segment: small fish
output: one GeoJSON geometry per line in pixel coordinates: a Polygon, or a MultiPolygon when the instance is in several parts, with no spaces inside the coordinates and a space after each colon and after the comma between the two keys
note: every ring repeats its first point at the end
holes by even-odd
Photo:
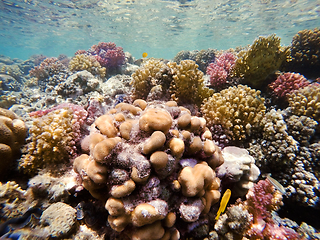
{"type": "Polygon", "coordinates": [[[268,179],[268,180],[278,191],[284,195],[286,194],[286,190],[284,188],[277,180],[273,178],[269,175],[268,174],[266,178],[268,179]]]}
{"type": "Polygon", "coordinates": [[[144,52],[143,51],[142,57],[145,58],[148,56],[148,53],[144,52]]]}
{"type": "Polygon", "coordinates": [[[229,189],[227,189],[224,194],[221,200],[219,209],[218,210],[217,215],[215,219],[215,220],[219,220],[218,219],[221,214],[222,213],[224,212],[227,205],[231,196],[231,190],[229,189]]]}

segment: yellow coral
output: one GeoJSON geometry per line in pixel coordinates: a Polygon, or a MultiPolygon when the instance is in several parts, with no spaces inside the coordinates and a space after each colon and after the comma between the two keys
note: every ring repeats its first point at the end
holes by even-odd
{"type": "Polygon", "coordinates": [[[22,168],[26,172],[31,174],[35,173],[37,169],[51,163],[60,163],[66,161],[70,156],[69,152],[72,152],[72,145],[74,137],[74,133],[72,128],[73,111],[65,109],[60,109],[49,113],[41,118],[34,119],[33,124],[29,131],[30,136],[24,150],[25,153],[20,161],[19,168],[22,168]]]}
{"type": "Polygon", "coordinates": [[[133,86],[134,91],[133,92],[134,98],[139,98],[146,99],[152,87],[156,85],[155,81],[155,77],[158,72],[160,72],[161,69],[166,67],[166,65],[163,61],[156,59],[149,59],[143,66],[136,70],[137,71],[131,75],[133,79],[131,83],[133,86]]]}
{"type": "Polygon", "coordinates": [[[288,99],[289,105],[293,114],[300,116],[304,115],[312,118],[316,121],[320,122],[320,85],[318,84],[313,84],[298,90],[289,95],[288,99]]]}
{"type": "Polygon", "coordinates": [[[100,63],[98,62],[94,56],[89,56],[85,54],[78,54],[80,55],[76,55],[70,60],[69,65],[69,69],[72,71],[79,71],[86,70],[94,75],[99,75],[103,78],[106,74],[106,69],[105,67],[101,67],[100,63]]]}
{"type": "Polygon", "coordinates": [[[265,114],[266,108],[264,104],[264,98],[260,98],[260,91],[252,89],[250,87],[243,85],[239,85],[235,87],[230,87],[218,93],[213,94],[209,99],[205,100],[201,108],[203,115],[207,122],[208,127],[218,124],[222,125],[225,130],[228,137],[234,140],[243,140],[259,129],[261,120],[265,114]]]}
{"type": "Polygon", "coordinates": [[[239,51],[235,65],[231,71],[231,75],[238,77],[244,78],[245,82],[250,83],[251,85],[256,87],[261,85],[268,75],[273,73],[280,68],[281,64],[289,59],[290,51],[288,47],[280,47],[280,38],[275,36],[275,33],[267,37],[260,37],[254,41],[254,43],[246,50],[239,51]]]}
{"type": "Polygon", "coordinates": [[[199,105],[203,102],[202,101],[212,95],[213,91],[204,85],[203,73],[198,69],[198,65],[192,60],[182,60],[179,65],[174,62],[170,62],[167,64],[173,71],[173,82],[171,83],[170,90],[171,98],[179,103],[193,103],[199,105]]]}

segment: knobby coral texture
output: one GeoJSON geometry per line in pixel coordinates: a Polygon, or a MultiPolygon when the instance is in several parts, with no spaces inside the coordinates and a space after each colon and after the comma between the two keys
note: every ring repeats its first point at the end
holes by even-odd
{"type": "Polygon", "coordinates": [[[53,57],[51,58],[47,58],[43,60],[39,66],[35,66],[34,68],[30,70],[30,76],[34,76],[35,77],[39,80],[42,80],[54,75],[58,75],[58,74],[66,69],[66,66],[60,61],[57,58],[53,57]]]}
{"type": "Polygon", "coordinates": [[[211,134],[206,127],[206,121],[202,118],[191,115],[189,110],[183,107],[179,107],[176,102],[147,102],[138,98],[133,104],[121,103],[117,105],[106,114],[97,118],[91,127],[91,133],[82,141],[82,149],[84,153],[74,160],[74,169],[81,178],[82,186],[90,192],[92,196],[105,202],[105,207],[109,214],[108,223],[114,231],[115,236],[121,237],[128,236],[132,239],[159,239],[165,237],[176,239],[179,235],[182,239],[193,234],[193,226],[206,226],[210,220],[207,214],[215,203],[219,201],[220,195],[219,188],[220,182],[215,173],[214,169],[223,163],[223,158],[220,150],[211,139],[211,134]]]}

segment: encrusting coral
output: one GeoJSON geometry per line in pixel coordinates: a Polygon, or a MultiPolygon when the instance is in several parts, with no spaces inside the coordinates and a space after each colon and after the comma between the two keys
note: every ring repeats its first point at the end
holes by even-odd
{"type": "Polygon", "coordinates": [[[17,156],[20,152],[20,148],[24,143],[27,133],[27,128],[22,120],[18,119],[17,115],[11,111],[6,109],[0,108],[0,154],[1,158],[0,163],[0,179],[7,175],[9,169],[13,163],[13,161],[17,156]]]}
{"type": "Polygon", "coordinates": [[[71,104],[62,104],[52,109],[30,113],[32,117],[34,117],[32,126],[29,130],[29,136],[23,152],[24,154],[19,163],[19,168],[24,170],[27,174],[35,174],[38,170],[44,166],[49,166],[50,164],[67,162],[71,157],[75,157],[77,151],[76,146],[79,142],[81,135],[81,129],[85,122],[87,116],[87,112],[82,107],[71,104]]]}
{"type": "Polygon", "coordinates": [[[174,62],[170,62],[166,64],[160,60],[150,59],[132,75],[133,80],[131,83],[133,86],[133,94],[135,99],[139,98],[146,99],[164,99],[168,100],[170,99],[176,101],[180,104],[195,104],[199,106],[205,98],[209,97],[214,92],[204,85],[203,73],[198,69],[198,65],[192,60],[183,60],[178,64],[174,62]]]}
{"type": "Polygon", "coordinates": [[[219,187],[220,181],[215,174],[214,169],[223,163],[223,158],[219,149],[211,139],[211,135],[206,126],[206,121],[202,118],[191,115],[189,110],[183,107],[179,107],[175,101],[165,102],[149,102],[139,99],[130,104],[122,103],[117,105],[106,114],[97,118],[91,127],[91,133],[82,142],[81,146],[85,153],[76,158],[74,162],[74,170],[81,178],[82,186],[90,192],[92,196],[106,202],[105,207],[109,211],[108,222],[112,229],[120,236],[128,236],[132,239],[160,239],[164,238],[178,239],[185,234],[192,234],[187,226],[191,224],[202,224],[208,222],[208,213],[212,205],[218,201],[220,197],[219,187]]]}
{"type": "Polygon", "coordinates": [[[289,59],[290,51],[288,47],[281,47],[280,42],[280,38],[273,34],[267,37],[260,37],[254,41],[254,43],[247,49],[240,51],[237,56],[237,59],[234,66],[231,71],[231,75],[238,77],[244,78],[244,81],[254,87],[258,87],[262,85],[265,79],[271,74],[280,69],[280,67],[283,63],[289,59]]]}
{"type": "Polygon", "coordinates": [[[89,56],[85,54],[79,54],[77,55],[76,55],[70,60],[69,65],[69,69],[72,71],[79,71],[86,70],[94,75],[99,75],[100,77],[104,77],[106,74],[106,68],[101,66],[97,59],[93,56],[89,56]]]}
{"type": "Polygon", "coordinates": [[[248,138],[261,128],[261,121],[265,114],[266,108],[264,104],[264,98],[260,97],[260,91],[256,90],[244,85],[239,85],[235,87],[230,87],[218,93],[214,93],[210,98],[204,100],[201,110],[209,128],[215,125],[220,125],[223,127],[227,137],[234,141],[243,140],[248,138]]]}

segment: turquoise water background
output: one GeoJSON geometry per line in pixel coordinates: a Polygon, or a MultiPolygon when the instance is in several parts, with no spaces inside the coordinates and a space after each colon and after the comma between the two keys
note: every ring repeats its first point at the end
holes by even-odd
{"type": "Polygon", "coordinates": [[[140,58],[142,53],[147,52],[152,57],[171,59],[181,50],[189,50],[213,48],[218,49],[226,49],[251,44],[258,35],[267,35],[275,33],[280,37],[282,45],[289,45],[294,35],[300,30],[320,27],[320,0],[314,0],[196,0],[107,0],[67,0],[63,1],[21,0],[1,0],[0,7],[0,53],[15,58],[26,59],[35,54],[43,54],[47,56],[57,56],[62,53],[71,56],[79,49],[87,50],[94,44],[101,42],[114,42],[135,57],[140,58]]]}

